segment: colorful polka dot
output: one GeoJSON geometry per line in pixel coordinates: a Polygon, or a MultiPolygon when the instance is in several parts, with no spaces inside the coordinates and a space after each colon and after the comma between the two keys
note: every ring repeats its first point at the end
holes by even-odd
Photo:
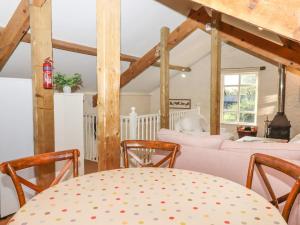
{"type": "Polygon", "coordinates": [[[107,225],[114,224],[124,225],[137,224],[147,224],[156,225],[160,224],[181,225],[197,225],[201,224],[216,225],[226,224],[247,225],[260,225],[265,224],[286,225],[278,210],[256,193],[239,185],[224,179],[201,173],[174,169],[146,168],[135,169],[133,168],[100,172],[72,179],[47,190],[36,196],[23,207],[10,221],[10,225],[41,225],[49,223],[56,225],[72,224],[77,225],[86,223],[107,225]]]}

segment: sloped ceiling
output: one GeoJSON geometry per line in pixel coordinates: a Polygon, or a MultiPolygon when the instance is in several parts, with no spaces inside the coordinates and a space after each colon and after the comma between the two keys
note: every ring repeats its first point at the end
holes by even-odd
{"type": "MultiPolygon", "coordinates": [[[[191,2],[186,0],[121,0],[121,52],[135,56],[141,56],[159,42],[160,36],[160,30],[163,25],[169,27],[171,31],[184,21],[190,8],[196,8],[191,2]]],[[[52,12],[52,23],[53,38],[70,42],[96,47],[96,12],[95,10],[96,0],[52,0],[53,9],[52,12]]],[[[84,84],[82,91],[96,91],[96,57],[90,56],[54,49],[53,52],[55,70],[64,73],[81,73],[84,84]]],[[[179,45],[171,51],[170,63],[183,66],[190,66],[210,52],[210,36],[202,31],[197,30],[179,45]]],[[[31,78],[31,59],[30,44],[20,43],[16,50],[0,74],[0,76],[10,77],[31,78]]],[[[159,68],[154,67],[150,67],[138,77],[132,81],[121,90],[124,92],[136,92],[149,93],[159,85],[159,68]]],[[[0,26],[5,27],[11,16],[21,0],[2,0],[0,3],[0,26]]],[[[125,71],[130,64],[122,62],[121,67],[121,71],[125,71]]],[[[179,73],[175,71],[171,71],[171,77],[179,73]]]]}
{"type": "MultiPolygon", "coordinates": [[[[172,30],[182,23],[187,17],[155,0],[122,0],[121,32],[121,49],[122,53],[129,54],[136,56],[141,56],[152,47],[159,42],[160,34],[160,30],[162,26],[167,26],[172,30]]],[[[96,45],[96,33],[95,0],[52,0],[53,8],[52,15],[53,13],[53,38],[95,47],[96,45]]],[[[54,62],[55,70],[65,73],[81,73],[84,81],[84,91],[96,91],[96,57],[73,53],[54,49],[54,62]]],[[[171,52],[171,63],[186,66],[190,65],[209,50],[209,36],[201,31],[196,31],[182,43],[171,52]]],[[[21,43],[16,50],[0,74],[0,76],[31,78],[30,49],[30,45],[25,43],[21,43]]],[[[159,83],[159,68],[151,67],[140,76],[122,89],[122,91],[131,92],[143,92],[147,93],[153,90],[159,83]]],[[[5,1],[0,1],[0,26],[5,27],[7,23],[20,1],[21,0],[7,0],[5,1]]],[[[128,63],[123,62],[121,68],[123,72],[128,67],[128,63]]],[[[172,75],[177,74],[173,70],[172,75]]]]}

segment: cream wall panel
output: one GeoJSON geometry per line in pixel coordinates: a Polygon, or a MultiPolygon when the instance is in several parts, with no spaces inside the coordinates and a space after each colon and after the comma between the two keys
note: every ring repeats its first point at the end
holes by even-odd
{"type": "MultiPolygon", "coordinates": [[[[131,111],[131,107],[136,107],[136,112],[140,115],[145,114],[149,114],[151,110],[150,111],[151,96],[150,94],[138,93],[121,93],[120,98],[120,114],[123,115],[128,115],[131,111]]],[[[96,108],[92,108],[92,96],[96,93],[85,93],[84,96],[84,113],[89,113],[87,112],[96,113],[96,108]]]]}

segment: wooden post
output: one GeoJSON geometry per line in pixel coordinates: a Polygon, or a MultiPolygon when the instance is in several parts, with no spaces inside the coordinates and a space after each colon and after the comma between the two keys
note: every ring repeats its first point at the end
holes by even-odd
{"type": "Polygon", "coordinates": [[[169,51],[168,44],[169,28],[165,27],[164,26],[161,30],[160,54],[160,108],[161,114],[160,118],[161,128],[169,128],[169,51]]]}
{"type": "Polygon", "coordinates": [[[98,170],[105,170],[120,168],[120,125],[119,100],[120,78],[120,0],[97,0],[96,10],[97,22],[97,81],[98,97],[97,101],[98,111],[98,122],[97,129],[99,161],[98,162],[98,170]]]}
{"type": "Polygon", "coordinates": [[[213,11],[212,16],[212,22],[211,27],[212,25],[211,38],[211,94],[210,99],[211,97],[210,104],[210,131],[211,135],[215,135],[220,134],[220,101],[221,79],[221,41],[219,32],[219,28],[221,20],[221,14],[217,12],[213,11]]]}
{"type": "MultiPolygon", "coordinates": [[[[54,142],[54,117],[53,94],[53,89],[43,89],[43,71],[42,65],[45,59],[49,56],[52,60],[52,8],[51,0],[47,0],[45,4],[41,7],[30,5],[31,46],[32,45],[31,51],[32,63],[33,96],[34,114],[34,150],[35,154],[39,154],[47,152],[53,152],[55,147],[54,142]]],[[[54,177],[54,164],[46,167],[36,168],[37,184],[42,186],[46,186],[50,184],[54,177]]]]}

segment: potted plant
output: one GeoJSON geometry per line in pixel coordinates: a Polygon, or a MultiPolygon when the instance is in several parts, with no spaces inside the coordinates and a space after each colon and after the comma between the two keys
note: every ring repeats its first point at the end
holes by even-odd
{"type": "Polygon", "coordinates": [[[65,93],[71,93],[73,89],[73,91],[74,91],[78,89],[82,86],[82,83],[81,74],[76,73],[72,75],[63,74],[59,72],[58,72],[54,74],[54,80],[53,80],[55,87],[55,89],[59,91],[63,91],[65,93]]]}

